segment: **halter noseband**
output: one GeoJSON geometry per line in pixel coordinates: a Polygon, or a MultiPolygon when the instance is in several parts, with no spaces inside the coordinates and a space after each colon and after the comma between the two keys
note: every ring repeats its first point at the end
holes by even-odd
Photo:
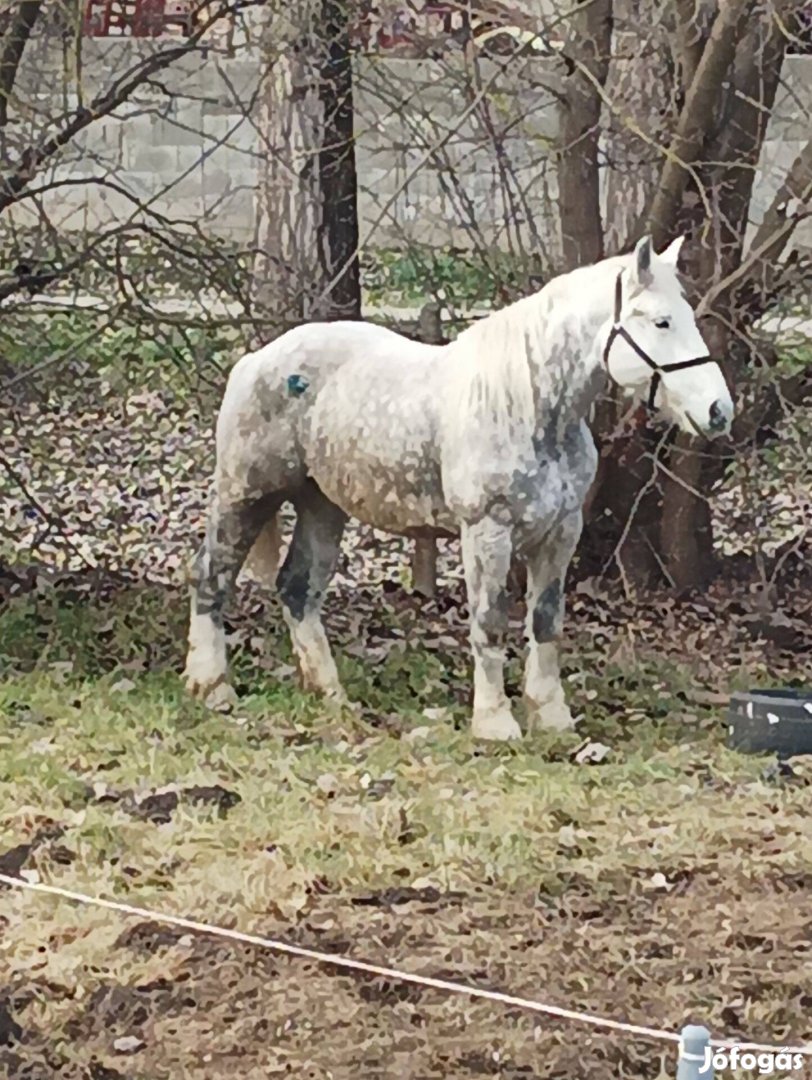
{"type": "Polygon", "coordinates": [[[656,394],[663,374],[677,371],[714,362],[709,355],[661,365],[655,361],[636,343],[628,332],[620,323],[620,317],[622,305],[622,270],[616,278],[615,289],[613,324],[603,352],[603,360],[608,374],[609,371],[609,355],[611,347],[617,337],[622,338],[647,365],[653,370],[647,404],[647,409],[654,410],[656,394]]]}

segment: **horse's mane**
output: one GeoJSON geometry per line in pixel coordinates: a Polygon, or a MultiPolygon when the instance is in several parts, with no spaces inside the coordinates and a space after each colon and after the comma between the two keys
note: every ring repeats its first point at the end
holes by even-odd
{"type": "Polygon", "coordinates": [[[520,422],[528,413],[532,415],[534,405],[531,358],[539,355],[544,326],[540,293],[514,303],[476,322],[461,333],[452,347],[456,359],[453,397],[463,414],[468,414],[469,419],[494,422],[498,425],[520,422]]]}
{"type": "MultiPolygon", "coordinates": [[[[536,412],[535,395],[553,389],[554,372],[550,360],[566,346],[565,323],[582,323],[596,312],[608,314],[612,301],[611,280],[625,257],[613,258],[554,277],[537,293],[519,300],[478,321],[461,333],[450,348],[455,359],[451,384],[451,408],[455,410],[458,426],[476,424],[484,435],[488,433],[500,439],[532,434],[536,412]],[[543,375],[546,370],[550,376],[550,387],[543,378],[534,385],[533,375],[543,375]]],[[[570,364],[575,358],[568,356],[565,361],[570,364]]]]}

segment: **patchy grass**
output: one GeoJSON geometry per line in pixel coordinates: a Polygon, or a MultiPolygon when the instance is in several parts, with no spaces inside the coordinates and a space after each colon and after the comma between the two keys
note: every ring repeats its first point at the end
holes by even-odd
{"type": "MultiPolygon", "coordinates": [[[[0,617],[0,867],[62,885],[430,974],[438,974],[638,1022],[675,1028],[693,1014],[728,1034],[780,1042],[808,1038],[811,852],[808,809],[810,772],[771,778],[762,759],[734,754],[724,747],[719,684],[688,658],[639,648],[631,659],[577,626],[567,650],[572,693],[584,717],[579,735],[539,735],[511,747],[476,744],[467,733],[468,659],[458,643],[463,621],[451,619],[447,633],[427,633],[425,612],[392,601],[342,630],[340,602],[331,611],[345,683],[364,707],[359,715],[332,713],[295,687],[275,605],[246,600],[230,627],[242,704],[230,718],[211,714],[185,696],[179,680],[185,612],[179,593],[142,588],[102,595],[74,586],[33,591],[8,603],[0,617]],[[573,753],[586,737],[611,747],[600,765],[576,765],[573,753]]],[[[663,1048],[326,968],[34,895],[0,894],[0,938],[11,1032],[0,1062],[8,1075],[127,1078],[242,1076],[395,1077],[661,1076],[663,1048]]],[[[510,682],[518,684],[518,657],[512,658],[510,682]]]]}
{"type": "Polygon", "coordinates": [[[539,280],[539,276],[549,277],[549,268],[544,268],[538,256],[490,252],[484,259],[482,252],[467,252],[459,250],[440,250],[430,246],[412,245],[406,253],[398,250],[380,249],[368,252],[362,261],[362,283],[366,301],[373,307],[392,305],[421,306],[429,299],[443,297],[451,306],[463,308],[505,303],[508,297],[522,295],[532,288],[531,282],[539,280]]]}
{"type": "Polygon", "coordinates": [[[214,410],[230,367],[246,347],[246,339],[237,328],[187,325],[176,322],[111,314],[78,308],[54,313],[11,313],[0,326],[0,376],[11,383],[29,376],[41,396],[52,394],[52,403],[66,411],[65,382],[80,386],[86,398],[97,403],[115,394],[117,407],[126,396],[136,397],[148,392],[170,394],[183,401],[204,401],[214,410]]]}

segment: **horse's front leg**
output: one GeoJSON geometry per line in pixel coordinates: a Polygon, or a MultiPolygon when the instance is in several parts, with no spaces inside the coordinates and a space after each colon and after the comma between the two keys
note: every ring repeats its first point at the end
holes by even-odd
{"type": "Polygon", "coordinates": [[[581,531],[581,514],[570,516],[549,538],[525,555],[528,570],[527,597],[527,622],[526,633],[528,645],[524,684],[528,731],[541,728],[564,730],[573,728],[575,723],[565,699],[560,677],[558,651],[563,625],[565,576],[581,531]]]}
{"type": "Polygon", "coordinates": [[[512,548],[512,528],[489,517],[470,525],[463,525],[461,532],[463,560],[470,612],[470,635],[474,667],[474,699],[472,732],[475,737],[499,740],[521,738],[521,730],[512,715],[504,684],[505,645],[508,626],[508,604],[507,579],[510,568],[512,548]]]}

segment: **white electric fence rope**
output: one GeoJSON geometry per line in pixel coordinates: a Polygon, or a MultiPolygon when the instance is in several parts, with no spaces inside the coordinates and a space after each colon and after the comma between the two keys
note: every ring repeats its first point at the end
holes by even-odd
{"type": "MultiPolygon", "coordinates": [[[[10,887],[54,896],[87,906],[93,906],[158,923],[177,926],[190,931],[261,947],[273,951],[312,960],[319,963],[439,990],[487,1000],[562,1019],[680,1044],[680,1033],[636,1025],[461,983],[415,974],[244,932],[201,922],[181,916],[156,912],[137,906],[93,896],[55,886],[11,876],[0,873],[0,883],[10,887]]],[[[812,1045],[804,1047],[789,1047],[711,1039],[709,1044],[716,1048],[734,1048],[778,1054],[783,1052],[812,1056],[812,1045]]]]}

